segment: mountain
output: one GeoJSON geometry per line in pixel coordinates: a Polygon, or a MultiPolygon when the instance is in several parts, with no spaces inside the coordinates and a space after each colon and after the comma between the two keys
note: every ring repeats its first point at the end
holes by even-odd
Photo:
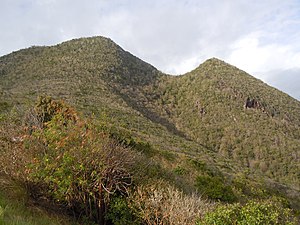
{"type": "Polygon", "coordinates": [[[101,37],[75,39],[50,47],[33,47],[15,52],[0,58],[0,111],[3,115],[17,106],[24,111],[33,104],[37,97],[45,94],[57,99],[63,99],[87,117],[91,116],[100,120],[105,119],[135,140],[141,140],[150,145],[153,152],[147,155],[149,159],[157,161],[162,169],[166,171],[165,179],[170,179],[174,185],[187,193],[194,192],[199,186],[199,177],[219,177],[226,185],[230,185],[238,199],[242,199],[246,196],[262,196],[258,190],[271,195],[277,195],[287,199],[289,205],[295,209],[300,209],[300,102],[231,65],[215,58],[209,59],[190,72],[180,76],[173,76],[162,73],[154,67],[127,52],[109,39],[101,37]]]}
{"type": "Polygon", "coordinates": [[[298,101],[258,80],[238,69],[217,59],[209,59],[192,72],[170,80],[170,83],[163,87],[163,94],[160,100],[162,108],[174,124],[192,140],[204,145],[210,150],[236,162],[245,168],[259,172],[273,179],[277,179],[283,183],[294,185],[299,189],[299,161],[300,131],[299,127],[300,121],[299,113],[300,105],[298,101]]]}

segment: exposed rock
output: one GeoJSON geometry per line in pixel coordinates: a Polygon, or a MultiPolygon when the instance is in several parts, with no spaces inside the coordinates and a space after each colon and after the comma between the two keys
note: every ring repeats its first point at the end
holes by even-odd
{"type": "Polygon", "coordinates": [[[261,111],[271,117],[273,117],[279,114],[281,113],[276,109],[274,107],[272,108],[268,107],[267,108],[265,104],[253,98],[254,99],[251,99],[248,97],[245,102],[244,107],[244,109],[256,109],[261,111]]]}
{"type": "Polygon", "coordinates": [[[244,107],[245,109],[250,108],[260,109],[261,108],[261,104],[255,99],[250,99],[249,96],[246,100],[245,105],[244,103],[244,107]]]}

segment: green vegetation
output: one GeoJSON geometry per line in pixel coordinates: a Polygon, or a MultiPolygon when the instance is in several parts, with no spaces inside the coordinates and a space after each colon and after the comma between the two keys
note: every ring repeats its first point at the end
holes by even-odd
{"type": "Polygon", "coordinates": [[[219,200],[227,202],[233,202],[236,198],[230,186],[224,184],[222,178],[220,177],[200,176],[198,176],[196,180],[196,187],[198,188],[201,193],[203,193],[212,199],[219,200]]]}
{"type": "Polygon", "coordinates": [[[290,217],[290,213],[288,209],[283,210],[279,203],[267,201],[261,202],[251,201],[244,205],[238,204],[227,205],[218,207],[213,211],[208,213],[205,217],[202,222],[197,222],[197,224],[201,224],[210,225],[208,224],[217,225],[228,225],[235,224],[239,225],[246,224],[269,225],[282,224],[290,225],[297,224],[297,221],[290,217]]]}
{"type": "MultiPolygon", "coordinates": [[[[230,65],[217,59],[208,60],[189,73],[175,77],[164,74],[125,51],[108,39],[99,37],[74,40],[50,47],[34,47],[16,52],[0,58],[0,169],[0,178],[5,180],[11,176],[28,194],[20,206],[33,202],[39,209],[42,198],[45,204],[61,208],[74,217],[61,220],[67,222],[74,220],[81,224],[197,224],[220,224],[227,219],[239,224],[265,224],[266,220],[273,224],[297,223],[296,218],[299,214],[300,190],[299,157],[300,135],[300,106],[299,102],[230,65]]],[[[23,214],[18,211],[10,211],[17,197],[7,200],[5,194],[1,198],[0,219],[23,214]]],[[[31,224],[30,220],[25,219],[23,224],[31,224]]],[[[48,218],[55,218],[55,213],[48,218]]]]}
{"type": "Polygon", "coordinates": [[[110,207],[106,217],[112,224],[119,225],[123,225],[128,224],[137,225],[143,223],[141,222],[143,221],[136,216],[135,217],[133,209],[130,208],[129,204],[125,198],[121,196],[117,196],[119,197],[113,197],[111,201],[110,207]]]}
{"type": "Polygon", "coordinates": [[[53,225],[66,224],[77,224],[75,221],[70,219],[66,214],[62,214],[61,211],[55,210],[50,210],[48,204],[48,210],[40,206],[34,204],[30,200],[26,188],[21,184],[5,176],[1,175],[0,186],[0,225],[5,224],[24,225],[22,224],[31,225],[38,225],[42,224],[46,225],[49,224],[53,225]]]}

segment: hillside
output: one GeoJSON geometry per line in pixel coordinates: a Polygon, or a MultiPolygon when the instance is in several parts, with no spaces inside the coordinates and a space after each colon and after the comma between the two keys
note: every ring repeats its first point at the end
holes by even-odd
{"type": "Polygon", "coordinates": [[[210,59],[188,74],[169,80],[167,84],[162,84],[161,97],[158,101],[158,105],[163,109],[166,118],[169,118],[176,127],[194,141],[205,146],[206,148],[238,163],[242,166],[283,183],[291,185],[299,189],[299,173],[300,119],[299,115],[300,105],[298,101],[258,80],[238,69],[217,59],[210,59]]]}
{"type": "MultiPolygon", "coordinates": [[[[34,104],[38,96],[49,95],[56,99],[62,99],[76,109],[84,117],[89,118],[97,124],[105,124],[113,138],[134,149],[138,150],[153,167],[151,170],[143,168],[149,179],[163,179],[188,195],[197,191],[214,201],[235,202],[244,203],[250,199],[264,199],[274,196],[285,199],[287,205],[296,210],[300,210],[300,102],[231,65],[214,58],[206,61],[193,71],[180,76],[172,76],[163,73],[124,50],[109,39],[101,37],[92,37],[73,40],[49,47],[33,47],[15,52],[0,58],[0,80],[1,145],[4,149],[15,148],[14,143],[8,143],[8,135],[16,129],[12,127],[23,125],[22,119],[34,104]],[[210,193],[208,189],[210,182],[221,187],[221,193],[210,193]],[[10,127],[7,121],[14,121],[15,125],[10,127]],[[19,119],[14,118],[16,113],[19,119]]],[[[145,181],[139,181],[139,175],[134,175],[137,185],[145,181]]]]}

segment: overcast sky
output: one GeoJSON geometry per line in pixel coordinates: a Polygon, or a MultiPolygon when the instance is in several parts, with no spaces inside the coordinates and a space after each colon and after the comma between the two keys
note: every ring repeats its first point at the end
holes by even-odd
{"type": "Polygon", "coordinates": [[[0,0],[0,56],[16,50],[34,45],[53,45],[69,39],[99,35],[109,37],[126,50],[157,67],[161,71],[172,74],[182,74],[193,69],[208,58],[216,57],[236,66],[295,97],[300,100],[300,0],[174,0],[48,0],[0,0]]]}

